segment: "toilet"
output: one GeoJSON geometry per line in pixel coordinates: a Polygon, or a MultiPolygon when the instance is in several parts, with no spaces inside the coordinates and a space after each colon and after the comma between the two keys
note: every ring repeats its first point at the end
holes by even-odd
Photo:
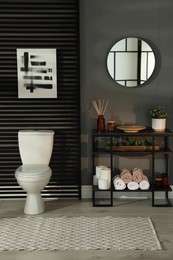
{"type": "Polygon", "coordinates": [[[18,138],[19,150],[22,162],[22,165],[17,168],[15,172],[15,177],[18,183],[27,194],[24,210],[24,213],[32,215],[37,214],[44,212],[45,208],[43,200],[41,196],[41,192],[48,183],[52,174],[52,171],[49,165],[53,149],[54,131],[50,130],[20,130],[18,133],[18,138]]]}

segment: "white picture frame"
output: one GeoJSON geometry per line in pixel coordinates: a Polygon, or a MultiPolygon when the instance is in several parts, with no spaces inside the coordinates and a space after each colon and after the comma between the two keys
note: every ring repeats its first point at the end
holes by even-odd
{"type": "Polygon", "coordinates": [[[23,49],[18,48],[17,51],[17,59],[18,93],[18,98],[57,98],[57,58],[56,60],[57,54],[56,49],[23,49]]]}

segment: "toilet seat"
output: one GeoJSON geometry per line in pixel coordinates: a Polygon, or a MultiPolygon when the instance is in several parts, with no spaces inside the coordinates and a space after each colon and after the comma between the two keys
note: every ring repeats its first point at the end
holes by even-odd
{"type": "Polygon", "coordinates": [[[15,177],[20,178],[22,180],[33,181],[33,182],[41,180],[46,179],[51,177],[52,173],[52,171],[50,167],[46,165],[32,164],[25,164],[27,165],[22,165],[17,168],[15,172],[15,177]]]}

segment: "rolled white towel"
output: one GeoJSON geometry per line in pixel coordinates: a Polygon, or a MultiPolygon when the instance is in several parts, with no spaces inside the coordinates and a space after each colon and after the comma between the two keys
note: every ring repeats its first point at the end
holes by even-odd
{"type": "Polygon", "coordinates": [[[139,188],[139,184],[136,182],[132,181],[127,184],[127,188],[130,190],[137,190],[139,188]]]}
{"type": "Polygon", "coordinates": [[[126,188],[126,184],[125,183],[119,176],[115,176],[113,180],[113,182],[115,190],[124,190],[126,188]]]}
{"type": "Polygon", "coordinates": [[[150,183],[146,180],[142,180],[139,184],[140,189],[143,190],[148,190],[150,186],[150,183]]]}

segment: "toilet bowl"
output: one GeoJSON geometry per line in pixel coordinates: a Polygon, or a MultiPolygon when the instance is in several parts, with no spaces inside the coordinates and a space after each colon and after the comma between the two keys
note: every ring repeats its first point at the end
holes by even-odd
{"type": "Polygon", "coordinates": [[[45,165],[22,165],[16,169],[15,176],[17,180],[19,185],[27,192],[27,196],[24,209],[24,213],[27,214],[39,214],[45,211],[45,207],[41,196],[41,192],[43,189],[48,183],[52,174],[51,168],[45,165]]]}
{"type": "Polygon", "coordinates": [[[50,130],[44,131],[30,131],[22,130],[24,131],[19,131],[18,135],[20,156],[23,164],[16,169],[15,173],[15,177],[18,183],[22,189],[26,191],[27,195],[24,209],[24,213],[32,215],[37,214],[44,212],[45,208],[43,200],[41,196],[41,192],[48,183],[50,179],[52,174],[52,170],[48,165],[51,157],[53,146],[53,140],[54,132],[50,130]]]}

